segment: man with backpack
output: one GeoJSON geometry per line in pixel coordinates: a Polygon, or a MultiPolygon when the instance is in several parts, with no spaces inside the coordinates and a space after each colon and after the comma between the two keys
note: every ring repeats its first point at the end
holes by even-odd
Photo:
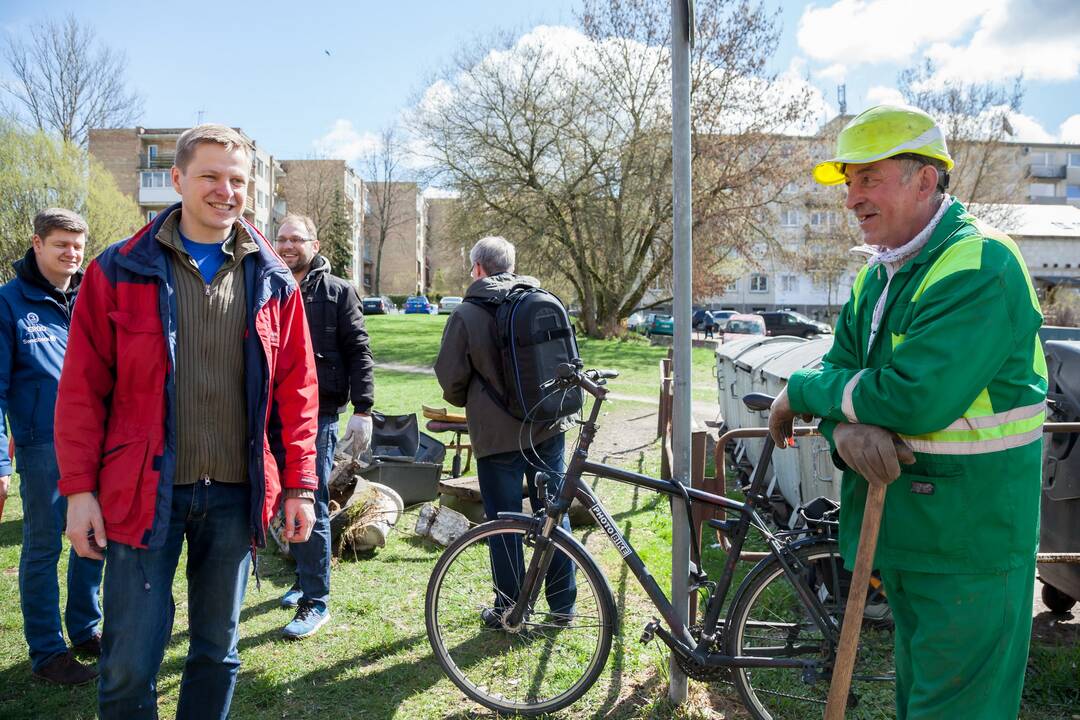
{"type": "MultiPolygon", "coordinates": [[[[528,375],[528,364],[538,354],[529,350],[556,343],[555,349],[577,354],[571,330],[550,307],[537,322],[551,325],[539,331],[545,340],[531,345],[516,344],[522,356],[512,367],[505,352],[512,315],[528,319],[522,297],[535,294],[534,301],[558,300],[540,289],[536,278],[514,275],[515,247],[503,237],[484,237],[470,250],[472,284],[447,321],[434,369],[447,403],[465,408],[486,518],[495,520],[500,512],[522,512],[523,481],[528,478],[528,493],[533,512],[543,507],[534,480],[536,472],[546,472],[552,478],[546,492],[554,494],[564,471],[564,432],[574,424],[573,413],[580,408],[580,394],[563,406],[561,398],[554,398],[555,407],[545,408],[544,394],[534,401],[542,383],[534,377],[522,381],[522,370],[528,375]]],[[[494,605],[481,613],[482,622],[496,628],[518,592],[515,567],[521,563],[521,547],[494,547],[490,548],[496,593],[494,605]]],[[[547,575],[546,596],[554,623],[571,618],[576,595],[573,568],[569,559],[560,553],[555,556],[547,575]]],[[[564,527],[569,528],[569,519],[563,518],[564,527]]]]}

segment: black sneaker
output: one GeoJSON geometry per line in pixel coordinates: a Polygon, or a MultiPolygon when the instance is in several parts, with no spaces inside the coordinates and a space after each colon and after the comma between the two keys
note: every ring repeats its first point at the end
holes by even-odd
{"type": "Polygon", "coordinates": [[[505,610],[494,608],[484,608],[479,615],[485,627],[492,629],[499,629],[503,627],[502,618],[505,610]]]}
{"type": "Polygon", "coordinates": [[[68,651],[58,656],[33,673],[34,678],[48,682],[61,685],[80,685],[90,682],[99,676],[97,670],[82,664],[68,651]]]}

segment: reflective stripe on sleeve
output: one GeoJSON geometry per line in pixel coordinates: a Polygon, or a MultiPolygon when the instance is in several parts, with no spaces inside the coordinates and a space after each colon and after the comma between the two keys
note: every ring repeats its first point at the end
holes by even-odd
{"type": "Polygon", "coordinates": [[[851,379],[845,386],[843,392],[841,410],[850,423],[859,423],[853,404],[853,392],[861,376],[869,370],[867,369],[862,369],[854,375],[851,379]]]}

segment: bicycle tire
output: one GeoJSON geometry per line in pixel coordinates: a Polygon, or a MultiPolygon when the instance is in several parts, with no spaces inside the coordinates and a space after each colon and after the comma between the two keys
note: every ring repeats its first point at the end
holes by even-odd
{"type": "MultiPolygon", "coordinates": [[[[481,612],[491,607],[498,592],[493,582],[488,543],[494,538],[503,537],[495,546],[506,548],[505,540],[523,540],[534,524],[523,520],[495,520],[473,528],[449,546],[434,567],[425,596],[425,618],[428,638],[437,661],[454,684],[474,701],[498,713],[532,715],[557,711],[577,701],[595,682],[605,666],[615,631],[615,608],[608,586],[595,562],[577,545],[553,536],[557,548],[572,560],[577,589],[574,613],[569,619],[553,614],[542,591],[520,629],[512,632],[502,627],[490,628],[481,617],[481,612]]],[[[535,548],[524,542],[521,569],[526,568],[535,548]]]]}
{"type": "MultiPolygon", "coordinates": [[[[733,678],[741,699],[756,720],[789,720],[822,716],[827,699],[835,653],[809,616],[778,560],[773,555],[759,563],[745,578],[733,602],[724,639],[726,651],[730,655],[820,659],[820,664],[810,672],[797,668],[733,668],[733,678]]],[[[892,621],[883,593],[878,589],[870,589],[846,714],[850,720],[891,717],[895,710],[895,675],[892,621]]],[[[840,628],[851,576],[844,568],[835,540],[819,540],[793,550],[804,567],[803,578],[840,628]]]]}

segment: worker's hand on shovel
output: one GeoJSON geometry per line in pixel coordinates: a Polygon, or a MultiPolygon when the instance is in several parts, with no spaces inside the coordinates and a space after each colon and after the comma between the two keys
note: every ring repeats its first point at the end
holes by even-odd
{"type": "Polygon", "coordinates": [[[806,422],[813,421],[813,415],[796,413],[791,407],[788,397],[786,386],[776,397],[771,405],[768,425],[771,437],[778,448],[782,449],[793,443],[794,427],[794,417],[800,417],[806,422]]]}
{"type": "Polygon", "coordinates": [[[102,552],[107,544],[107,540],[104,523],[97,497],[91,492],[75,493],[68,497],[68,504],[66,524],[66,533],[77,556],[102,560],[104,557],[102,552]]]}
{"type": "Polygon", "coordinates": [[[913,451],[897,434],[875,425],[839,423],[833,431],[833,438],[837,451],[846,464],[869,482],[873,483],[888,484],[898,478],[901,472],[900,463],[909,465],[915,462],[913,451]]]}

